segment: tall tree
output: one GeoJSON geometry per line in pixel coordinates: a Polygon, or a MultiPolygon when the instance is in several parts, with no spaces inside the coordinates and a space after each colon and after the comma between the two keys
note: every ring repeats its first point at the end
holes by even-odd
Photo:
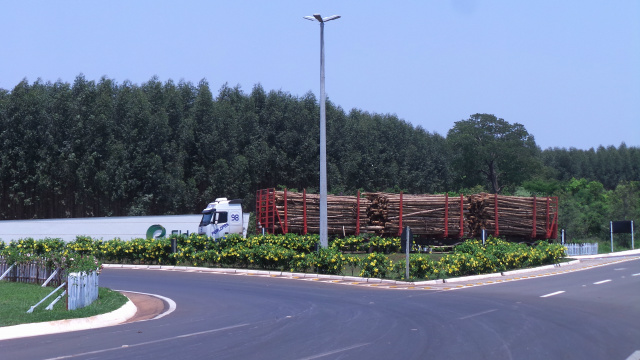
{"type": "Polygon", "coordinates": [[[556,148],[548,149],[543,152],[541,157],[544,165],[550,169],[554,178],[563,181],[568,181],[573,178],[584,178],[602,183],[607,190],[613,190],[621,181],[634,181],[640,179],[640,148],[634,147],[628,147],[623,142],[617,149],[613,146],[600,146],[596,149],[592,148],[588,150],[556,148]]]}
{"type": "Polygon", "coordinates": [[[528,133],[524,126],[518,123],[511,124],[502,119],[490,114],[474,114],[469,119],[456,122],[453,128],[448,131],[447,140],[453,160],[452,161],[453,168],[462,187],[471,187],[482,183],[486,181],[494,193],[500,193],[505,185],[518,185],[535,173],[539,166],[538,154],[539,150],[532,135],[528,133]]]}

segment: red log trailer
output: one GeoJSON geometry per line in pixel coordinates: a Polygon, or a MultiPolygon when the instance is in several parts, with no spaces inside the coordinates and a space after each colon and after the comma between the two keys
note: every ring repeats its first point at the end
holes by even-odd
{"type": "MultiPolygon", "coordinates": [[[[518,197],[482,193],[467,196],[431,195],[420,195],[380,193],[359,193],[354,196],[328,195],[327,202],[328,230],[329,234],[341,236],[369,234],[391,237],[399,236],[404,226],[410,226],[414,235],[424,239],[436,239],[455,240],[480,237],[485,229],[485,234],[526,241],[557,238],[558,204],[558,197],[518,197]]],[[[256,194],[256,228],[258,232],[264,231],[271,234],[314,234],[319,232],[319,195],[302,192],[277,191],[272,188],[259,190],[256,194]]]]}

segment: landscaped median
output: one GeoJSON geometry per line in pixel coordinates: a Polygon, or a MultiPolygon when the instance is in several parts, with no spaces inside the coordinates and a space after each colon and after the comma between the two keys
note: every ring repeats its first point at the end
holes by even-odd
{"type": "Polygon", "coordinates": [[[289,278],[296,279],[308,279],[331,280],[346,282],[352,282],[360,284],[414,285],[416,286],[466,282],[491,278],[512,276],[513,275],[553,269],[578,264],[581,260],[572,260],[556,264],[501,272],[476,275],[429,280],[418,280],[410,281],[365,277],[308,273],[299,273],[283,271],[272,271],[245,269],[193,267],[187,266],[159,265],[106,264],[103,264],[104,268],[123,269],[134,269],[195,272],[232,275],[264,276],[289,278]]]}
{"type": "MultiPolygon", "coordinates": [[[[105,263],[129,265],[174,266],[192,266],[200,268],[245,269],[252,271],[278,271],[282,273],[311,273],[407,281],[428,281],[464,276],[496,273],[517,269],[558,263],[565,257],[565,251],[562,245],[539,241],[533,246],[509,242],[496,238],[489,237],[485,244],[473,239],[456,246],[452,252],[438,255],[419,253],[411,254],[409,279],[405,279],[405,264],[404,255],[399,255],[400,238],[358,237],[349,237],[332,241],[328,248],[317,249],[318,236],[274,235],[242,237],[233,235],[217,241],[204,236],[192,235],[188,236],[174,236],[177,243],[177,252],[171,252],[171,238],[122,240],[116,239],[104,241],[80,236],[73,242],[65,244],[56,239],[33,240],[29,239],[13,241],[0,250],[0,255],[9,261],[31,261],[35,258],[46,259],[62,259],[72,266],[71,258],[87,266],[105,263]]],[[[50,261],[50,266],[60,266],[61,261],[50,261]]]]}
{"type": "Polygon", "coordinates": [[[92,304],[81,309],[71,311],[67,311],[63,301],[58,303],[49,310],[45,309],[45,305],[39,306],[31,314],[26,311],[50,292],[51,288],[44,288],[35,284],[10,282],[2,281],[0,285],[0,304],[0,340],[30,336],[40,335],[102,327],[121,323],[135,314],[136,308],[124,295],[106,288],[100,288],[100,298],[92,304]]]}

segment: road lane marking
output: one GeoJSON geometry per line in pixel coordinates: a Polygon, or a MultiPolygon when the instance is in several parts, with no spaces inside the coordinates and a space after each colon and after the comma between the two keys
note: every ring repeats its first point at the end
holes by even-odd
{"type": "Polygon", "coordinates": [[[320,358],[335,354],[346,351],[369,345],[371,343],[361,343],[363,344],[358,344],[351,346],[339,349],[318,354],[303,358],[298,359],[300,360],[308,360],[320,358]]]}
{"type": "Polygon", "coordinates": [[[613,281],[611,279],[607,279],[609,280],[605,280],[592,283],[595,285],[597,285],[605,283],[613,281]]]}
{"type": "Polygon", "coordinates": [[[640,350],[636,351],[627,358],[626,360],[640,360],[640,350]]]}
{"type": "Polygon", "coordinates": [[[151,345],[159,343],[164,343],[172,340],[195,336],[233,329],[250,325],[251,324],[240,324],[214,329],[204,331],[181,335],[175,336],[173,337],[143,342],[132,344],[124,344],[118,347],[115,347],[92,351],[87,352],[68,355],[47,359],[48,360],[58,360],[76,357],[99,354],[128,348],[144,346],[151,345]]]}
{"type": "Polygon", "coordinates": [[[545,298],[548,297],[553,296],[564,293],[566,291],[559,291],[555,292],[548,294],[540,296],[541,298],[545,298]]]}
{"type": "Polygon", "coordinates": [[[478,316],[483,315],[497,311],[499,309],[491,309],[493,310],[489,310],[474,314],[459,318],[459,320],[463,320],[474,317],[478,316]]]}
{"type": "MultiPolygon", "coordinates": [[[[176,302],[171,299],[160,295],[148,293],[139,292],[124,290],[114,290],[120,292],[125,292],[138,294],[150,296],[158,298],[162,300],[168,304],[169,308],[165,311],[151,319],[147,319],[150,320],[156,320],[168,315],[175,311],[177,307],[176,302]]],[[[148,321],[146,320],[140,320],[143,321],[148,321]]]]}
{"type": "Polygon", "coordinates": [[[637,274],[632,274],[632,276],[640,276],[640,273],[635,273],[637,274]]]}

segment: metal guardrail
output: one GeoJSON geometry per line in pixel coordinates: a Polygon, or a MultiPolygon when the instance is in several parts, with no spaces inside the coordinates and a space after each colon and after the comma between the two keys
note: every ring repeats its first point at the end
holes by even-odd
{"type": "Polygon", "coordinates": [[[584,243],[580,244],[576,243],[572,243],[570,244],[566,244],[564,245],[567,256],[590,255],[598,255],[598,243],[584,243]]]}

